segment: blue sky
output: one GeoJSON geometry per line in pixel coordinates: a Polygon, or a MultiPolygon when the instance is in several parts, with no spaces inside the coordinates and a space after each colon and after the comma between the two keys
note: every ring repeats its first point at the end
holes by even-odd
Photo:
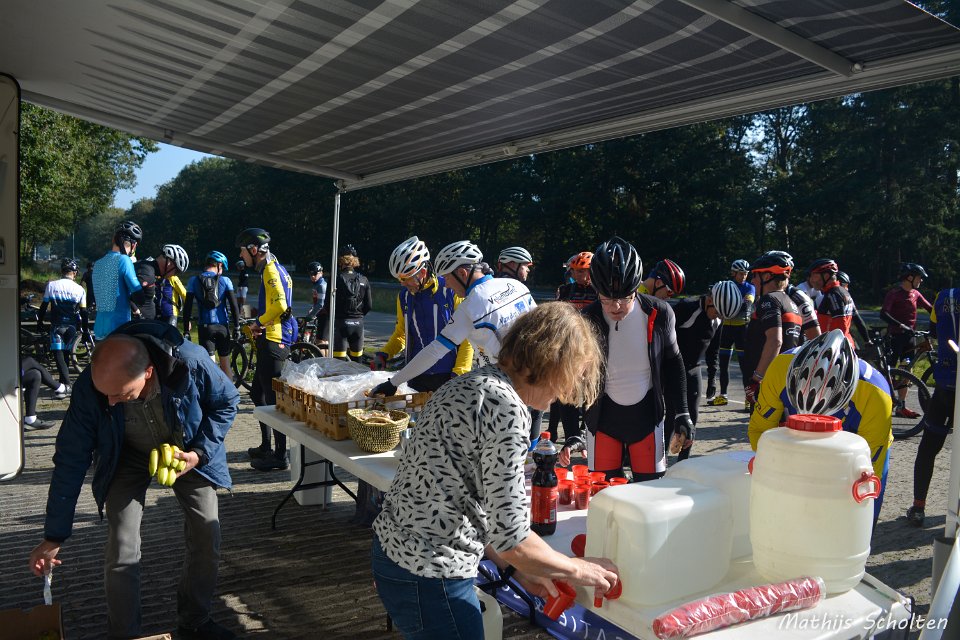
{"type": "Polygon", "coordinates": [[[143,198],[151,198],[155,196],[158,187],[174,178],[182,168],[191,163],[210,156],[194,151],[161,143],[159,151],[148,156],[143,165],[137,172],[137,183],[133,190],[122,190],[115,195],[114,206],[126,209],[134,202],[143,198]]]}

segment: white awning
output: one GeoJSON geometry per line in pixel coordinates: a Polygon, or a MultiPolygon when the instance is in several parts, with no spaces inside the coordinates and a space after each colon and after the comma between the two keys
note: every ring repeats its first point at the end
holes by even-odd
{"type": "Polygon", "coordinates": [[[960,74],[960,30],[902,0],[647,0],[635,2],[603,0],[279,0],[6,0],[0,22],[0,71],[18,80],[26,100],[132,133],[206,152],[339,179],[349,190],[528,154],[800,102],[960,74]]]}

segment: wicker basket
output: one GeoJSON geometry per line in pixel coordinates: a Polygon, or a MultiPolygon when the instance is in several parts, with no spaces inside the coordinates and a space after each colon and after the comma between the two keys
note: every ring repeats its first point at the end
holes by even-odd
{"type": "Polygon", "coordinates": [[[350,436],[360,449],[372,453],[381,453],[392,450],[399,444],[401,432],[407,427],[410,415],[403,411],[395,410],[389,410],[389,419],[384,418],[367,420],[364,416],[368,413],[368,409],[349,409],[347,413],[347,425],[350,436]]]}

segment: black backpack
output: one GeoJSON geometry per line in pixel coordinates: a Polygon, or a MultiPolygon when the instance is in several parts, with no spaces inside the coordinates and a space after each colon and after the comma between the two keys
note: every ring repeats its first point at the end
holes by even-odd
{"type": "Polygon", "coordinates": [[[356,272],[342,273],[341,278],[349,295],[346,298],[344,309],[347,314],[363,314],[364,289],[362,276],[356,272]]]}
{"type": "Polygon", "coordinates": [[[205,307],[213,309],[219,306],[221,301],[219,291],[220,275],[216,275],[211,277],[198,276],[199,283],[201,294],[200,300],[205,307]]]}

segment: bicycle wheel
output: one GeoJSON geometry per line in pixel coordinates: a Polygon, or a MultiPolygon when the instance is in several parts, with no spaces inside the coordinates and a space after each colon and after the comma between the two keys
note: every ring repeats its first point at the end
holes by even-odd
{"type": "Polygon", "coordinates": [[[321,350],[316,346],[307,342],[297,342],[290,346],[290,354],[289,359],[296,364],[303,360],[322,357],[321,350]]]}
{"type": "Polygon", "coordinates": [[[925,380],[926,373],[931,370],[933,362],[936,356],[927,351],[920,354],[914,359],[909,370],[913,375],[922,380],[925,380]]]}
{"type": "Polygon", "coordinates": [[[72,347],[69,359],[70,368],[73,373],[80,374],[90,363],[91,358],[94,345],[92,337],[85,338],[82,336],[77,336],[72,347]]]}
{"type": "Polygon", "coordinates": [[[249,391],[252,385],[254,373],[254,367],[250,360],[247,348],[248,345],[235,343],[231,356],[231,368],[234,373],[234,378],[235,384],[238,388],[242,387],[249,391]]]}
{"type": "Polygon", "coordinates": [[[891,393],[893,400],[893,414],[892,418],[893,434],[895,440],[901,440],[914,436],[922,431],[922,421],[930,396],[929,388],[914,375],[904,369],[890,368],[890,377],[892,386],[891,393]],[[901,393],[905,394],[901,400],[901,393]]]}

